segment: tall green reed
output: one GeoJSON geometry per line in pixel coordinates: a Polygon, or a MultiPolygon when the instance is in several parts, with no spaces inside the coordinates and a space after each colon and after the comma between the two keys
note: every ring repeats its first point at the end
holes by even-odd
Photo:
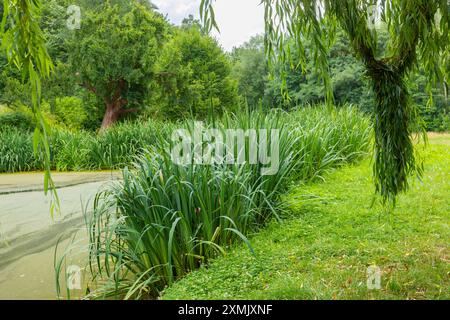
{"type": "MultiPolygon", "coordinates": [[[[51,153],[51,169],[58,171],[78,171],[119,169],[131,164],[136,156],[141,154],[150,146],[157,142],[156,136],[162,134],[170,129],[171,124],[165,124],[159,121],[148,121],[135,123],[127,122],[119,124],[104,132],[98,134],[82,131],[72,131],[61,129],[54,129],[50,137],[51,153]]],[[[0,132],[0,173],[5,172],[11,173],[29,171],[39,171],[43,170],[42,162],[34,154],[32,133],[26,132],[12,128],[3,128],[0,132]]]]}
{"type": "MultiPolygon", "coordinates": [[[[154,298],[167,286],[216,256],[222,254],[236,242],[243,241],[252,249],[247,236],[262,227],[269,219],[278,218],[282,209],[280,197],[293,182],[303,181],[320,177],[325,171],[342,163],[354,161],[364,155],[369,149],[371,131],[368,120],[353,109],[347,108],[330,113],[324,108],[305,108],[289,114],[280,111],[243,113],[236,116],[227,115],[222,120],[204,124],[208,128],[217,128],[222,132],[228,129],[280,129],[279,148],[281,165],[275,175],[261,176],[261,164],[253,165],[246,163],[239,165],[216,164],[208,165],[193,164],[177,165],[173,162],[169,151],[173,146],[168,136],[160,135],[154,148],[136,161],[132,170],[123,170],[123,180],[97,195],[93,212],[87,224],[90,241],[91,298],[119,297],[129,299],[154,298]]],[[[188,120],[182,127],[192,132],[195,124],[188,120]]],[[[249,140],[245,150],[249,150],[249,140]]]]}
{"type": "Polygon", "coordinates": [[[13,128],[3,129],[0,128],[0,172],[9,172],[32,171],[40,166],[40,161],[34,156],[32,137],[30,134],[13,128]]]}

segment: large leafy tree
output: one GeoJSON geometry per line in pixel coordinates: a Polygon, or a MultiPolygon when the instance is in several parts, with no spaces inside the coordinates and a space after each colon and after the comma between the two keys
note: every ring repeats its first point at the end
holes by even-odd
{"type": "MultiPolygon", "coordinates": [[[[333,43],[338,25],[349,37],[354,54],[363,62],[366,72],[370,79],[375,95],[374,125],[375,129],[375,155],[374,168],[376,189],[385,202],[394,202],[398,194],[408,188],[408,177],[413,173],[421,173],[421,164],[416,160],[412,138],[413,131],[417,130],[418,115],[410,100],[410,95],[406,83],[406,78],[420,63],[424,68],[430,88],[437,81],[448,83],[443,61],[448,58],[450,49],[449,17],[450,5],[449,0],[262,0],[265,10],[266,36],[266,50],[271,61],[292,59],[292,38],[301,65],[306,66],[305,42],[309,41],[312,45],[314,59],[326,89],[328,101],[333,102],[332,87],[329,74],[328,52],[333,43]],[[372,26],[375,21],[378,12],[380,22],[386,25],[390,35],[386,52],[382,55],[378,54],[378,30],[372,26]]],[[[200,12],[206,28],[217,27],[214,17],[213,4],[215,0],[202,0],[200,12]]]]}
{"type": "Polygon", "coordinates": [[[122,115],[138,111],[147,97],[148,87],[154,76],[154,63],[161,48],[168,29],[168,24],[163,17],[152,10],[136,2],[126,1],[127,7],[107,1],[91,10],[85,10],[81,27],[69,42],[69,63],[78,79],[79,84],[97,96],[105,106],[105,112],[102,124],[102,129],[107,128],[119,119],[122,115]]]}
{"type": "Polygon", "coordinates": [[[213,113],[217,115],[236,106],[237,98],[237,90],[235,81],[231,76],[231,66],[227,57],[214,39],[208,36],[203,35],[194,23],[185,24],[181,29],[177,30],[171,40],[166,43],[158,59],[155,67],[161,94],[157,98],[158,112],[169,118],[177,118],[192,115],[198,118],[204,118],[213,113]]]}

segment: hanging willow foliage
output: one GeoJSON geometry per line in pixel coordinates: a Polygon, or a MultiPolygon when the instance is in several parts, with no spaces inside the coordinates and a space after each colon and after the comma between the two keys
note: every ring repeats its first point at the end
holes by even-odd
{"type": "MultiPolygon", "coordinates": [[[[331,103],[333,99],[332,89],[327,58],[329,50],[333,44],[337,27],[342,28],[347,34],[351,42],[355,55],[361,59],[371,80],[376,98],[374,114],[375,137],[374,174],[376,190],[381,196],[384,203],[394,204],[398,194],[408,189],[408,178],[413,174],[422,175],[422,165],[415,155],[412,134],[421,130],[419,117],[410,100],[410,95],[404,82],[412,70],[420,64],[427,71],[429,96],[432,104],[431,88],[438,83],[448,83],[448,73],[443,62],[450,57],[450,43],[449,22],[450,0],[262,0],[261,5],[265,7],[266,47],[269,63],[300,61],[299,66],[305,71],[307,55],[305,48],[307,42],[312,44],[311,53],[324,84],[327,100],[331,103]],[[390,34],[387,53],[381,57],[377,55],[377,25],[382,25],[388,29],[390,34]],[[293,60],[292,52],[296,52],[297,56],[293,60]],[[298,50],[291,50],[294,44],[298,50]]],[[[216,26],[213,6],[214,0],[202,0],[200,12],[204,27],[209,30],[216,26]]]]}
{"type": "Polygon", "coordinates": [[[6,54],[8,61],[16,66],[21,72],[23,81],[29,82],[31,92],[33,113],[37,124],[34,135],[34,148],[36,155],[43,159],[45,167],[44,180],[44,190],[46,195],[51,190],[51,212],[53,217],[54,210],[59,208],[59,201],[55,186],[50,174],[50,153],[49,138],[50,128],[46,123],[40,109],[41,95],[41,79],[49,76],[53,68],[52,62],[46,48],[46,44],[43,33],[39,26],[40,0],[3,0],[3,10],[0,31],[1,47],[6,54]]]}

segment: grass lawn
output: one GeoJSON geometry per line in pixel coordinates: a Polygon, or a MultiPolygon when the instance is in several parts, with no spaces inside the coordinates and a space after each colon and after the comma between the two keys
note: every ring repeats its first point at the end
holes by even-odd
{"type": "Polygon", "coordinates": [[[424,153],[426,158],[423,182],[416,181],[408,193],[400,197],[398,205],[393,213],[385,213],[379,205],[371,206],[373,195],[372,172],[369,160],[355,166],[342,168],[328,175],[325,183],[315,183],[296,187],[285,199],[292,214],[282,222],[274,222],[261,232],[250,239],[255,252],[253,256],[245,245],[234,248],[225,256],[217,259],[208,267],[196,271],[166,290],[163,299],[450,299],[450,160],[450,135],[432,135],[430,137],[430,145],[424,153]],[[381,290],[367,290],[367,267],[377,265],[382,270],[381,290]]]}

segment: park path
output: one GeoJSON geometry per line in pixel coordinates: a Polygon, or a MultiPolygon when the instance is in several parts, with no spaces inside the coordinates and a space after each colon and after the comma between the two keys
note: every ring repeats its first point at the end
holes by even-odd
{"type": "Polygon", "coordinates": [[[50,214],[50,199],[44,196],[42,188],[43,174],[39,173],[0,175],[0,299],[55,299],[54,253],[57,242],[62,237],[62,248],[76,231],[84,226],[83,209],[101,188],[109,182],[118,178],[119,174],[115,172],[96,172],[94,173],[55,173],[53,177],[58,188],[58,193],[61,204],[61,212],[52,218],[50,214]]]}

